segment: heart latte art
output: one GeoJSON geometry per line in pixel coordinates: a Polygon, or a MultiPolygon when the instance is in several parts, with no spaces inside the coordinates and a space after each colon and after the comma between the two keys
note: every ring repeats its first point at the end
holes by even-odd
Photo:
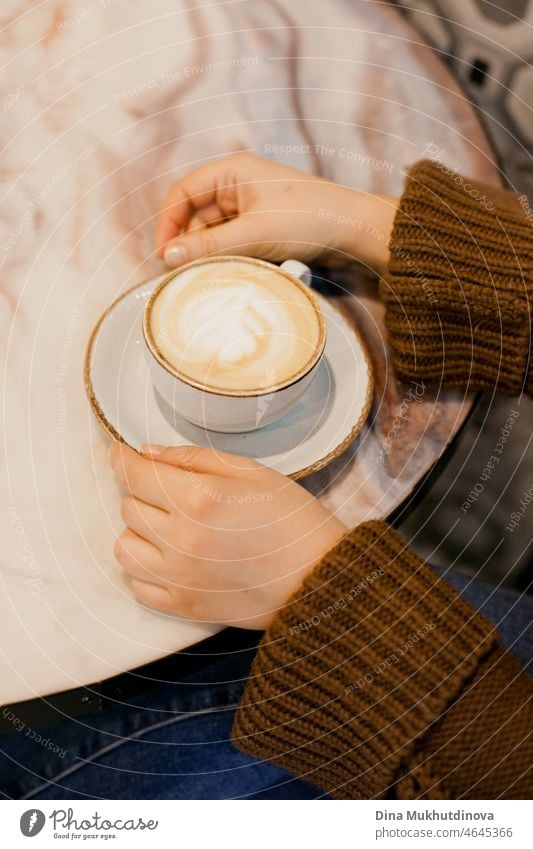
{"type": "Polygon", "coordinates": [[[150,316],[150,328],[156,348],[167,363],[187,378],[208,388],[233,392],[259,392],[288,383],[307,371],[310,365],[319,355],[323,343],[324,331],[317,308],[304,288],[282,273],[251,262],[232,260],[221,260],[191,267],[178,274],[163,286],[153,301],[150,316]]]}

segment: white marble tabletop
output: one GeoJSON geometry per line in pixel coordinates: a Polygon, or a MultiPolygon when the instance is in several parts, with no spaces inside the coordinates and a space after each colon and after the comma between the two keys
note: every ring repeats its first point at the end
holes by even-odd
{"type": "MultiPolygon", "coordinates": [[[[438,145],[446,162],[479,177],[496,181],[496,169],[472,111],[448,74],[395,9],[384,3],[332,0],[326,5],[305,0],[231,0],[227,2],[120,0],[47,0],[37,3],[5,0],[1,8],[3,76],[0,84],[2,203],[0,223],[0,339],[3,477],[0,510],[1,541],[0,703],[24,700],[104,679],[192,644],[210,633],[209,629],[149,611],[134,601],[112,556],[113,541],[120,529],[120,492],[105,460],[109,441],[92,417],[83,388],[83,357],[89,333],[105,306],[133,284],[162,270],[152,255],[154,217],[170,184],[185,171],[215,156],[243,148],[284,161],[355,187],[400,193],[405,168],[425,154],[428,145],[438,145]]],[[[407,497],[459,428],[471,402],[457,394],[405,398],[406,388],[397,386],[388,364],[382,311],[373,284],[362,284],[348,274],[341,280],[349,292],[339,299],[356,317],[371,349],[376,376],[374,413],[356,445],[332,467],[307,480],[307,485],[349,522],[387,514],[407,497]]]]}

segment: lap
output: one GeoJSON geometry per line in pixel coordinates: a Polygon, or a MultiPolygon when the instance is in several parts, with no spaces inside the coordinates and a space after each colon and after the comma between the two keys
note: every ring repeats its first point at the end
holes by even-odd
{"type": "MultiPolygon", "coordinates": [[[[0,736],[0,792],[6,798],[62,799],[93,798],[119,799],[140,798],[152,799],[317,798],[322,794],[315,787],[270,764],[258,761],[239,752],[230,741],[233,715],[243,689],[259,636],[235,631],[231,651],[227,651],[227,640],[222,634],[208,642],[209,649],[200,650],[186,673],[133,699],[114,702],[98,712],[0,736]]],[[[436,569],[487,618],[500,628],[502,643],[527,666],[533,656],[533,598],[491,586],[456,573],[436,569]]]]}

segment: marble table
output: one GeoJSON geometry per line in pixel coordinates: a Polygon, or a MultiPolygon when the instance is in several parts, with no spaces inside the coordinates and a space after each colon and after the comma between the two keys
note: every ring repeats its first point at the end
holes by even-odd
{"type": "MultiPolygon", "coordinates": [[[[219,155],[241,149],[252,150],[358,188],[400,193],[406,168],[437,145],[445,162],[480,178],[497,182],[497,170],[477,120],[446,70],[394,8],[384,3],[332,0],[327,5],[300,0],[231,0],[227,2],[120,0],[52,0],[28,5],[11,0],[2,4],[2,182],[0,316],[2,444],[1,535],[0,704],[29,699],[101,680],[186,647],[212,633],[211,629],[148,611],[133,600],[112,554],[113,541],[120,529],[120,491],[105,461],[109,441],[94,420],[85,397],[82,376],[84,352],[91,329],[105,307],[128,287],[162,270],[153,254],[154,217],[170,184],[188,169],[219,155]]],[[[381,308],[373,281],[359,279],[351,272],[337,278],[345,292],[335,296],[354,317],[368,343],[375,369],[376,389],[372,415],[355,445],[332,465],[305,483],[348,523],[387,514],[407,498],[456,433],[472,401],[458,393],[435,394],[397,385],[390,369],[381,308]]]]}

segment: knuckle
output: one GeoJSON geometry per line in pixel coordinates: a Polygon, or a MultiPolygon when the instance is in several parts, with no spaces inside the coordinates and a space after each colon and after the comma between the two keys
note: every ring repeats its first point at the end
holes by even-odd
{"type": "Polygon", "coordinates": [[[200,622],[205,616],[205,608],[202,597],[202,593],[195,590],[188,590],[186,591],[181,591],[179,595],[179,605],[181,613],[185,618],[200,622]]]}
{"type": "Polygon", "coordinates": [[[147,589],[146,583],[134,577],[130,577],[130,586],[131,590],[136,598],[140,601],[144,603],[149,603],[150,601],[148,595],[150,591],[148,587],[147,589]]]}
{"type": "Polygon", "coordinates": [[[204,232],[201,237],[201,241],[202,253],[206,255],[210,255],[215,254],[219,250],[218,241],[214,233],[214,228],[210,230],[209,229],[204,232]]]}
{"type": "Polygon", "coordinates": [[[134,466],[130,464],[125,470],[125,477],[128,488],[132,491],[136,491],[139,485],[140,478],[138,469],[134,466]]]}
{"type": "Polygon", "coordinates": [[[200,489],[194,489],[193,487],[187,498],[187,511],[192,518],[201,519],[206,517],[208,512],[209,500],[205,493],[200,489]]]}
{"type": "Polygon", "coordinates": [[[192,445],[188,445],[184,446],[178,446],[172,449],[174,453],[174,459],[185,469],[192,469],[192,465],[199,452],[202,450],[200,447],[192,445]]]}
{"type": "Polygon", "coordinates": [[[123,534],[116,539],[114,547],[114,554],[116,559],[122,564],[126,561],[129,555],[126,539],[123,534]]]}
{"type": "Polygon", "coordinates": [[[121,516],[124,522],[128,525],[134,518],[139,516],[139,511],[135,500],[132,496],[128,496],[123,499],[121,506],[121,516]]]}

